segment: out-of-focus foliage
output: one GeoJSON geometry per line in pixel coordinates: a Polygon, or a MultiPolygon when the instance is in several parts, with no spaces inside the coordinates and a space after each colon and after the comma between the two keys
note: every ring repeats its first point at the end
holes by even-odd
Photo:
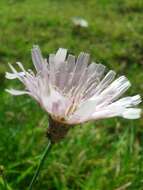
{"type": "MultiPolygon", "coordinates": [[[[31,98],[25,96],[19,97],[13,97],[6,93],[3,89],[14,86],[21,88],[18,82],[7,81],[4,77],[4,72],[8,70],[7,63],[10,62],[21,61],[25,64],[26,68],[32,68],[30,50],[33,44],[38,44],[41,48],[45,56],[61,47],[67,48],[72,52],[77,54],[81,51],[89,52],[92,56],[92,59],[102,63],[115,70],[120,74],[124,74],[129,78],[133,85],[129,93],[132,95],[138,93],[143,94],[143,0],[137,0],[79,0],[72,1],[68,0],[1,0],[0,3],[0,104],[0,163],[2,170],[0,174],[0,189],[3,190],[6,176],[7,186],[7,190],[13,190],[26,189],[32,177],[41,154],[47,142],[45,134],[48,123],[48,117],[31,98]],[[71,18],[78,16],[88,20],[89,27],[85,29],[74,28],[71,18]]],[[[59,144],[55,145],[52,152],[47,159],[38,181],[34,186],[34,190],[106,190],[117,190],[122,189],[139,190],[143,189],[143,119],[132,121],[117,118],[85,124],[72,129],[65,140],[59,144]]]]}

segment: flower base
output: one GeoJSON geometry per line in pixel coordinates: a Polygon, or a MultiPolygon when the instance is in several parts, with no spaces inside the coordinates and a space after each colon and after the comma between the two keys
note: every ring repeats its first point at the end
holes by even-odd
{"type": "Polygon", "coordinates": [[[72,126],[62,123],[58,122],[54,120],[50,117],[49,118],[49,125],[47,135],[49,139],[50,139],[52,143],[56,143],[62,140],[67,134],[69,130],[72,126]]]}

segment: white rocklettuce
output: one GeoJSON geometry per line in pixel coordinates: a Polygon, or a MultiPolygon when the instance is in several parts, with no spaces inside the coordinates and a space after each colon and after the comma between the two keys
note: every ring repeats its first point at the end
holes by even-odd
{"type": "Polygon", "coordinates": [[[21,90],[7,89],[7,93],[8,92],[13,95],[19,95],[28,94],[40,103],[41,107],[45,109],[51,116],[54,119],[59,122],[67,124],[77,124],[92,120],[96,120],[106,118],[118,116],[129,119],[136,119],[140,117],[141,113],[141,109],[136,107],[141,101],[140,95],[131,96],[123,98],[120,98],[124,93],[131,85],[131,84],[125,76],[122,76],[116,79],[115,78],[116,73],[111,70],[104,77],[105,66],[101,64],[93,63],[95,62],[90,63],[89,54],[85,53],[80,53],[77,59],[74,55],[68,54],[66,49],[61,48],[54,54],[50,54],[48,60],[44,59],[38,46],[34,46],[32,50],[32,58],[36,71],[36,73],[30,70],[26,71],[21,63],[17,61],[17,64],[21,70],[19,73],[10,63],[9,65],[13,73],[6,72],[6,78],[11,79],[18,79],[25,85],[25,90],[21,90]]]}

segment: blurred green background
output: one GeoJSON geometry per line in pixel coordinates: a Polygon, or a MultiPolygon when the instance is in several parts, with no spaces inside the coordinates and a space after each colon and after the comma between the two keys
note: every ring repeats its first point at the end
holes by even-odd
{"type": "MultiPolygon", "coordinates": [[[[132,87],[127,94],[133,95],[139,93],[142,95],[143,89],[143,0],[43,0],[1,0],[0,3],[0,104],[0,190],[4,190],[4,175],[8,184],[8,190],[25,190],[30,182],[41,154],[47,143],[47,139],[45,134],[48,124],[48,119],[47,115],[34,100],[26,96],[14,97],[4,92],[5,88],[13,87],[18,88],[22,87],[18,81],[7,81],[4,76],[6,70],[9,70],[7,63],[11,61],[14,65],[16,61],[20,61],[24,64],[26,68],[32,68],[32,64],[30,51],[33,44],[39,44],[45,57],[51,52],[55,52],[60,47],[66,48],[76,55],[81,51],[89,52],[93,60],[103,63],[110,69],[116,70],[119,75],[123,74],[127,76],[132,83],[132,87]],[[89,27],[86,29],[75,30],[71,20],[73,16],[78,16],[82,17],[88,21],[89,27]]],[[[37,182],[34,187],[34,190],[143,190],[143,117],[139,120],[126,120],[119,118],[113,118],[100,121],[91,122],[82,126],[78,126],[71,130],[66,138],[60,143],[54,146],[53,150],[47,159],[37,182]]]]}

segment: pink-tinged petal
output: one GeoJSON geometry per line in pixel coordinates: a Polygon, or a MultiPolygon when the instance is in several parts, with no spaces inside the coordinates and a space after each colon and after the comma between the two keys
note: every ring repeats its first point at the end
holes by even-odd
{"type": "Polygon", "coordinates": [[[59,106],[60,106],[59,102],[54,102],[52,105],[52,110],[51,110],[54,115],[57,116],[59,112],[59,106]]]}
{"type": "Polygon", "coordinates": [[[42,65],[44,62],[41,51],[39,47],[40,46],[34,45],[31,51],[32,56],[32,60],[34,65],[37,72],[41,71],[42,67],[42,65]]]}
{"type": "Polygon", "coordinates": [[[73,93],[74,95],[77,90],[77,88],[79,89],[83,83],[84,76],[86,76],[87,66],[89,62],[89,54],[84,53],[80,53],[80,55],[78,57],[76,64],[75,70],[73,74],[72,85],[75,89],[73,93]]]}
{"type": "Polygon", "coordinates": [[[68,76],[67,69],[67,63],[63,63],[61,66],[61,68],[60,68],[58,76],[56,80],[58,81],[56,83],[58,88],[63,92],[64,92],[64,88],[66,84],[67,80],[67,74],[68,76]]]}
{"type": "Polygon", "coordinates": [[[62,91],[63,91],[64,86],[64,82],[65,78],[64,77],[66,70],[66,65],[65,61],[67,53],[67,50],[62,48],[59,48],[59,49],[56,54],[53,61],[54,63],[54,78],[55,76],[54,84],[56,87],[62,91]]]}
{"type": "Polygon", "coordinates": [[[72,87],[70,88],[74,88],[78,87],[79,81],[80,83],[80,78],[82,74],[85,70],[87,67],[87,66],[89,59],[89,54],[84,53],[80,53],[80,55],[78,56],[76,64],[74,69],[72,73],[69,85],[72,87]]]}
{"type": "Polygon", "coordinates": [[[67,60],[67,64],[66,65],[67,69],[66,78],[66,84],[64,88],[64,92],[66,93],[70,92],[69,91],[72,87],[72,81],[71,83],[73,74],[75,67],[75,59],[76,61],[75,56],[71,55],[68,55],[67,60]]]}
{"type": "Polygon", "coordinates": [[[98,84],[99,84],[101,79],[103,75],[105,70],[105,66],[101,64],[91,63],[93,64],[90,64],[87,70],[87,74],[86,72],[87,77],[85,81],[82,85],[81,87],[81,91],[83,95],[83,99],[86,100],[92,96],[95,92],[95,89],[98,84]]]}
{"type": "Polygon", "coordinates": [[[55,73],[56,75],[55,66],[55,54],[50,54],[49,57],[49,78],[50,82],[54,87],[55,85],[55,77],[56,79],[55,73]]]}
{"type": "Polygon", "coordinates": [[[46,90],[46,85],[45,87],[46,83],[43,87],[43,83],[41,81],[40,90],[40,103],[45,110],[50,113],[54,115],[55,114],[57,115],[58,113],[59,116],[64,115],[66,109],[68,104],[69,104],[69,100],[65,97],[60,94],[59,92],[52,88],[52,86],[49,86],[49,89],[46,90]],[[53,112],[54,109],[55,111],[55,107],[58,107],[58,110],[53,112]],[[54,104],[54,108],[53,106],[54,104]]]}
{"type": "Polygon", "coordinates": [[[65,69],[65,64],[67,63],[63,62],[59,62],[61,63],[57,63],[55,66],[55,86],[62,91],[63,90],[62,77],[64,73],[63,73],[65,69]]]}

